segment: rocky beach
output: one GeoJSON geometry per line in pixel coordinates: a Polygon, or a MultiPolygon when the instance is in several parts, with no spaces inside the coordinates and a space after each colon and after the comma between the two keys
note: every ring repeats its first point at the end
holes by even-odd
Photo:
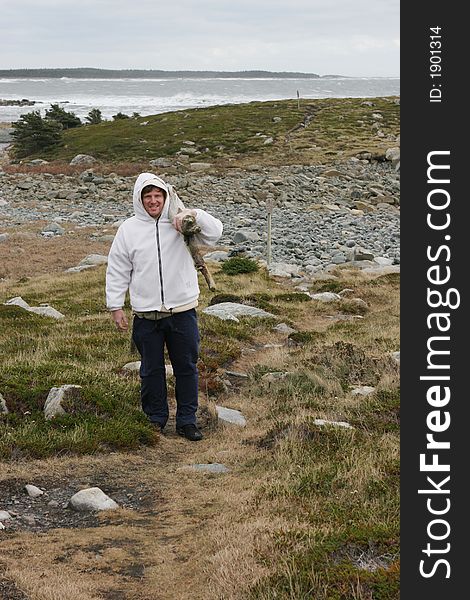
{"type": "MultiPolygon", "coordinates": [[[[233,169],[213,171],[210,167],[195,171],[190,168],[180,168],[180,173],[167,174],[164,168],[149,164],[148,170],[157,173],[172,184],[186,205],[206,209],[219,217],[224,224],[224,234],[218,246],[234,254],[244,252],[247,256],[259,259],[266,258],[267,206],[272,202],[272,263],[284,263],[284,267],[272,267],[291,275],[308,274],[353,261],[362,261],[361,267],[396,265],[400,262],[399,237],[399,150],[395,148],[387,155],[392,159],[379,162],[363,157],[353,157],[336,165],[316,166],[294,165],[274,168],[252,165],[247,170],[233,169]]],[[[98,165],[94,164],[76,175],[0,172],[0,240],[5,241],[14,233],[16,227],[38,222],[45,222],[38,236],[49,237],[67,235],[84,228],[94,228],[90,239],[110,243],[117,227],[122,220],[132,215],[132,191],[135,178],[101,173],[98,165]]]]}

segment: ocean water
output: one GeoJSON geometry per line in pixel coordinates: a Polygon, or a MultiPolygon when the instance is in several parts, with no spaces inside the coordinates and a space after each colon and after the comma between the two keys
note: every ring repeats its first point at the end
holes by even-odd
{"type": "Polygon", "coordinates": [[[0,122],[13,122],[25,113],[38,109],[43,116],[52,103],[57,103],[83,119],[92,108],[100,108],[104,118],[109,119],[118,112],[129,114],[136,112],[143,116],[177,110],[232,103],[297,98],[297,90],[301,98],[360,97],[389,96],[399,95],[400,78],[331,78],[309,79],[253,78],[163,79],[76,79],[72,78],[50,79],[0,79],[0,99],[27,99],[37,101],[33,107],[0,106],[0,122]]]}

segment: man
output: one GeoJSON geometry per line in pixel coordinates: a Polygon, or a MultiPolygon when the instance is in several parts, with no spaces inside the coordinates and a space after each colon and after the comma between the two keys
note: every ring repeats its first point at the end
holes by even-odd
{"type": "Polygon", "coordinates": [[[166,344],[176,381],[175,392],[177,405],[176,418],[177,433],[192,441],[199,441],[203,437],[196,424],[196,412],[198,405],[198,374],[197,367],[199,336],[195,307],[198,303],[199,289],[196,269],[181,232],[182,219],[187,215],[193,215],[202,232],[197,237],[198,243],[206,245],[215,244],[222,234],[222,222],[201,209],[181,209],[182,204],[172,187],[152,173],[141,173],[136,180],[133,196],[134,216],[128,219],[119,227],[109,253],[106,280],[107,305],[117,329],[124,333],[129,327],[123,308],[126,293],[128,289],[134,317],[132,336],[141,356],[141,400],[143,409],[152,424],[162,432],[168,419],[167,391],[164,358],[164,348],[166,344]]]}

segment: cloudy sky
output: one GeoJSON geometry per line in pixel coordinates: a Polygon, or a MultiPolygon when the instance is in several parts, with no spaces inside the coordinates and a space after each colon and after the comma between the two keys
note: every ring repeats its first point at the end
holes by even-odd
{"type": "Polygon", "coordinates": [[[274,71],[296,71],[354,76],[399,76],[399,0],[165,0],[22,0],[0,0],[0,68],[83,67],[159,69],[170,70],[239,70],[262,69],[274,71]]]}

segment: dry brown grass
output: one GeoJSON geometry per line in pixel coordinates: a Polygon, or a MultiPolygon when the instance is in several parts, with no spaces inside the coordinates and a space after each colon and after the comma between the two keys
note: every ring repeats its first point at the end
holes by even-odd
{"type": "MultiPolygon", "coordinates": [[[[304,569],[298,559],[351,525],[348,519],[367,532],[379,527],[392,529],[398,520],[396,502],[389,500],[397,493],[390,480],[398,458],[398,433],[394,430],[374,430],[377,409],[366,399],[354,396],[318,363],[336,342],[348,342],[370,361],[379,360],[399,347],[398,316],[399,306],[396,285],[386,279],[374,282],[354,272],[338,273],[346,287],[354,287],[354,295],[367,301],[371,310],[360,320],[327,319],[324,310],[311,303],[276,303],[291,314],[291,322],[301,331],[322,331],[322,338],[302,346],[260,347],[262,343],[282,343],[287,337],[265,328],[256,340],[243,340],[242,346],[256,351],[243,353],[229,369],[250,374],[250,380],[214,399],[219,404],[241,410],[247,419],[247,428],[225,427],[207,433],[204,441],[193,445],[171,433],[159,439],[155,446],[134,452],[57,457],[41,460],[0,463],[0,483],[46,481],[59,485],[72,477],[83,485],[113,484],[115,490],[144,486],[149,500],[139,509],[123,509],[101,514],[99,528],[49,530],[41,535],[25,532],[3,535],[1,560],[7,575],[31,600],[190,600],[235,600],[249,598],[255,585],[258,600],[313,598],[327,600],[336,579],[310,561],[304,569]],[[312,419],[348,420],[359,415],[365,420],[353,430],[336,431],[312,427],[312,419]],[[185,470],[189,464],[220,461],[231,470],[225,475],[208,475],[185,470]],[[265,371],[288,371],[293,381],[267,385],[258,378],[265,371]],[[282,578],[283,592],[276,592],[275,577],[282,578]],[[305,596],[305,580],[312,590],[311,596],[305,596]],[[348,517],[340,520],[347,507],[348,517]]],[[[86,343],[86,333],[98,327],[102,328],[102,345],[108,340],[106,310],[95,301],[96,289],[103,285],[104,268],[77,274],[58,273],[92,252],[106,251],[100,245],[91,246],[86,233],[50,240],[24,236],[28,254],[39,256],[23,272],[32,279],[19,282],[10,277],[2,285],[2,297],[18,295],[63,306],[68,319],[56,326],[60,336],[43,338],[33,355],[26,350],[15,357],[35,366],[67,338],[78,348],[86,343]]],[[[220,292],[230,292],[237,284],[245,294],[259,292],[275,295],[284,289],[262,274],[231,277],[215,274],[220,292]]],[[[113,370],[128,360],[127,337],[121,344],[83,365],[90,379],[97,373],[110,373],[108,385],[113,386],[113,370]]],[[[376,393],[391,393],[398,387],[397,369],[384,363],[376,378],[376,393]]],[[[359,580],[345,583],[350,598],[367,598],[366,589],[359,580]]],[[[202,287],[201,309],[210,300],[210,294],[202,287]]],[[[9,242],[16,248],[23,238],[14,234],[9,242]]],[[[14,269],[23,268],[17,256],[14,269]]]]}

